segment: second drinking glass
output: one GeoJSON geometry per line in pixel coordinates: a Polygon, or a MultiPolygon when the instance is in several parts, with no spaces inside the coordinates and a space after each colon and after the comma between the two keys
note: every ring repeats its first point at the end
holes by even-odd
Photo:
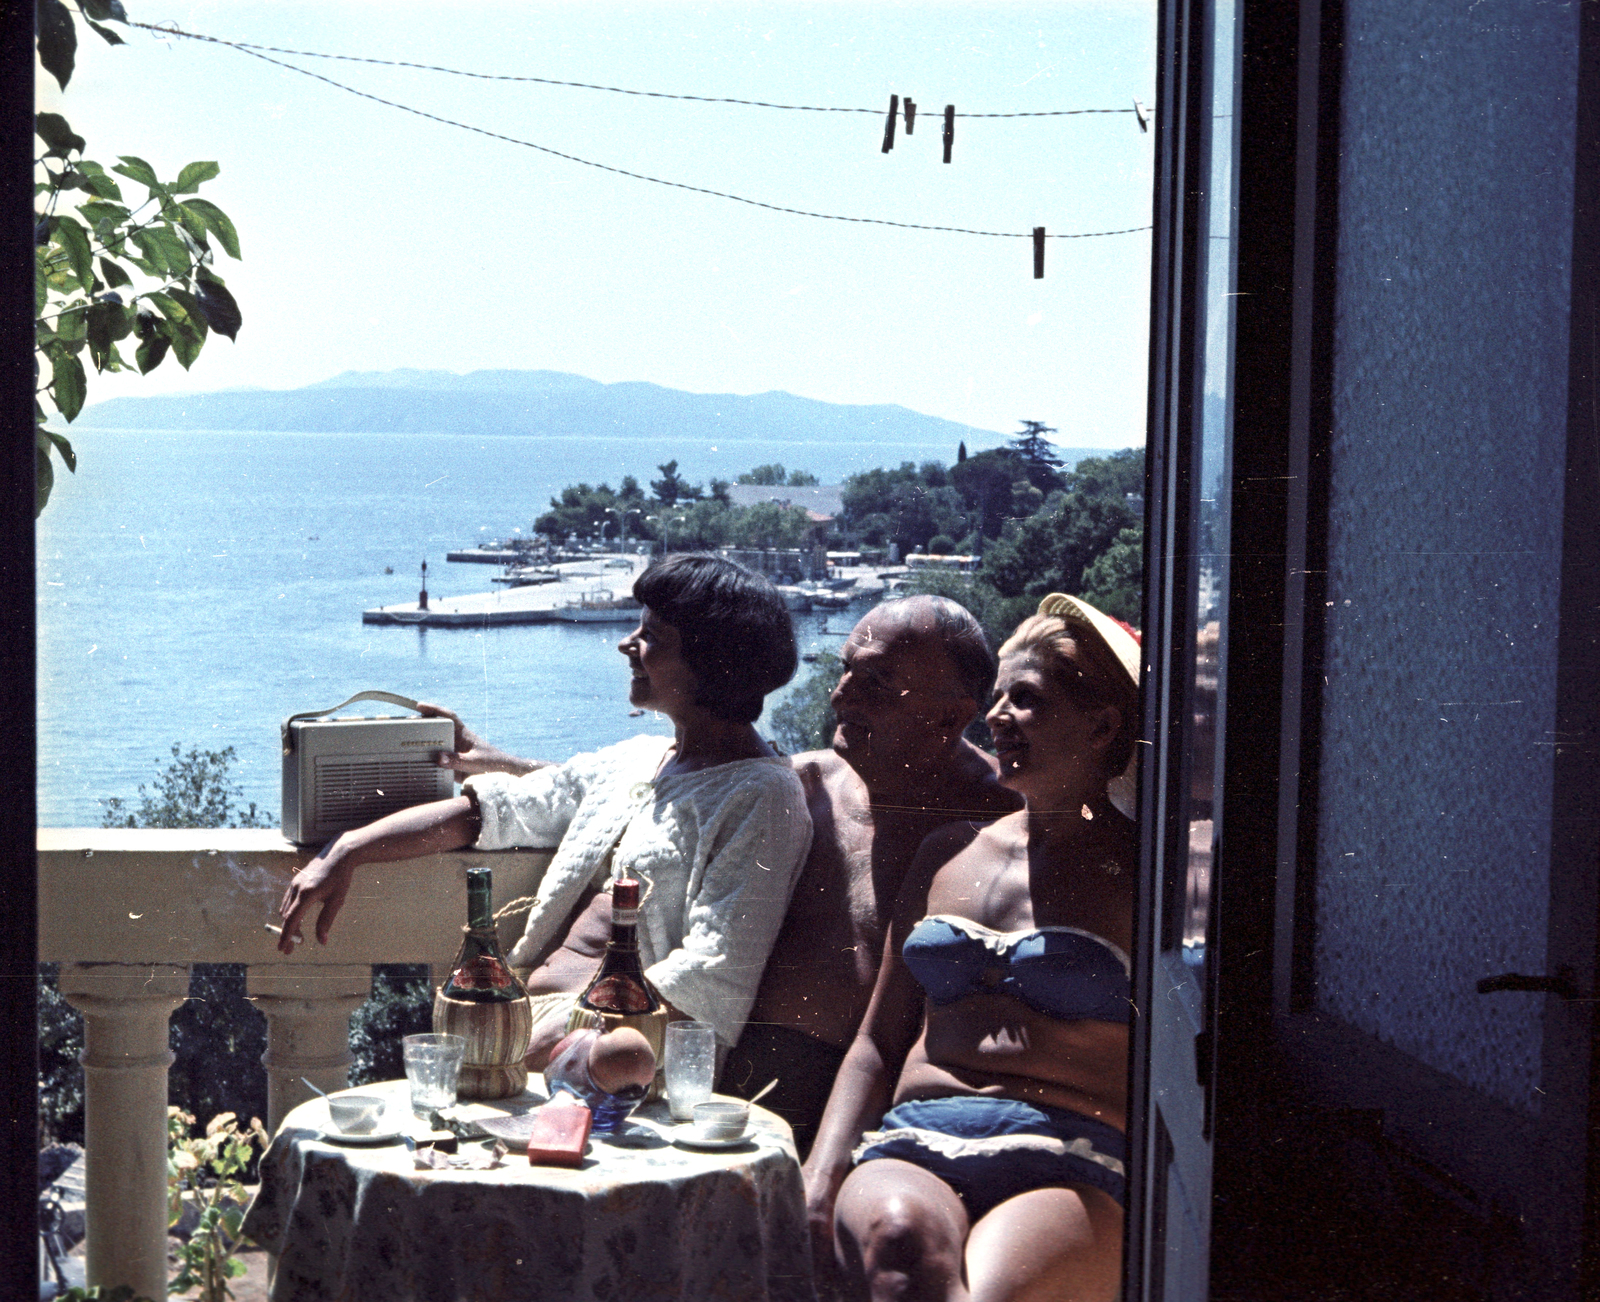
{"type": "Polygon", "coordinates": [[[671,1115],[675,1121],[691,1121],[695,1104],[706,1101],[711,1097],[716,1061],[715,1027],[708,1023],[692,1021],[673,1021],[666,1027],[664,1073],[671,1115]]]}

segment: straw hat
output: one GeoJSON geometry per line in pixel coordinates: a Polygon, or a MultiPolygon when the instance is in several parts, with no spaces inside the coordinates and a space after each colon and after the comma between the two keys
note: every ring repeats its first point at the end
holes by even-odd
{"type": "MultiPolygon", "coordinates": [[[[1041,600],[1036,614],[1061,619],[1089,656],[1106,667],[1121,666],[1136,694],[1140,688],[1141,648],[1139,634],[1124,622],[1107,615],[1081,599],[1060,593],[1051,593],[1041,600]]],[[[1135,744],[1127,768],[1107,783],[1107,796],[1117,809],[1130,819],[1134,815],[1137,786],[1138,748],[1135,744]]]]}

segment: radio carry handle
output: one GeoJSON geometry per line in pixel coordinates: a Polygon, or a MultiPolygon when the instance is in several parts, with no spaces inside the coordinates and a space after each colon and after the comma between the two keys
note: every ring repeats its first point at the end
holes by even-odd
{"type": "Polygon", "coordinates": [[[330,708],[303,712],[289,716],[282,725],[282,747],[284,756],[293,755],[295,747],[294,732],[290,725],[297,721],[331,715],[351,704],[365,700],[378,700],[420,712],[419,703],[413,699],[397,694],[379,690],[368,690],[357,693],[338,705],[330,708]]]}

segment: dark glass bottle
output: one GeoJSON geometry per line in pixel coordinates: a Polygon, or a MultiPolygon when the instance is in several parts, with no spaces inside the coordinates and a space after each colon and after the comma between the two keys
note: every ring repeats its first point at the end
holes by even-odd
{"type": "Polygon", "coordinates": [[[579,1008],[616,1016],[629,1016],[654,1013],[663,1007],[660,997],[644,976],[638,952],[637,925],[640,902],[640,881],[632,878],[620,878],[612,884],[612,932],[598,972],[577,1001],[579,1008]]]}
{"type": "Polygon", "coordinates": [[[497,937],[492,912],[492,872],[488,867],[472,867],[467,870],[468,922],[454,966],[441,991],[445,998],[477,1003],[511,1002],[526,997],[526,990],[504,959],[497,937]]]}

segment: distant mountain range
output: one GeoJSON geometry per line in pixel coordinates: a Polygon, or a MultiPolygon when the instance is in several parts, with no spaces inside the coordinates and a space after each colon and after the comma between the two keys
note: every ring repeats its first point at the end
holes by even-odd
{"type": "Polygon", "coordinates": [[[244,430],[299,433],[360,432],[557,435],[609,438],[671,438],[839,444],[883,443],[923,445],[950,461],[958,442],[965,441],[971,452],[1000,445],[1006,435],[922,414],[897,405],[842,405],[807,399],[779,391],[750,395],[688,393],[644,382],[602,383],[576,375],[547,371],[484,370],[460,376],[444,371],[406,369],[386,372],[348,372],[319,383],[293,390],[237,389],[199,394],[115,398],[86,407],[76,424],[97,428],[244,430]]]}

